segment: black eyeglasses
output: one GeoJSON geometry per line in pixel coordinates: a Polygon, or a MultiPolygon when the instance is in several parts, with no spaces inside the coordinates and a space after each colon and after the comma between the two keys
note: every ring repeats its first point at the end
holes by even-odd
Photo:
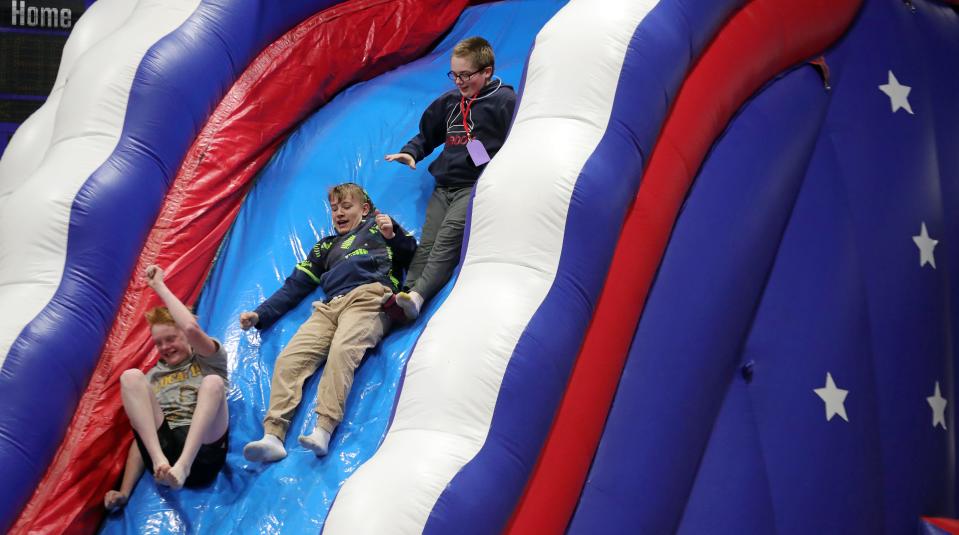
{"type": "Polygon", "coordinates": [[[458,80],[462,83],[464,83],[470,80],[472,76],[481,72],[488,67],[484,67],[473,72],[467,73],[455,73],[452,71],[448,71],[447,75],[450,80],[454,82],[458,80]]]}

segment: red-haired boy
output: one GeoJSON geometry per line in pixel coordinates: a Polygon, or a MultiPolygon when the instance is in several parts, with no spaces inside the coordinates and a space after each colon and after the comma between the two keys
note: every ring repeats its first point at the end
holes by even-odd
{"type": "Polygon", "coordinates": [[[138,369],[127,370],[121,376],[121,392],[124,408],[134,429],[135,441],[129,450],[120,491],[112,490],[103,497],[106,508],[112,510],[124,506],[144,469],[150,471],[158,483],[172,488],[208,486],[214,480],[224,464],[227,450],[229,417],[225,394],[227,382],[227,355],[220,342],[204,333],[192,312],[165,286],[163,269],[151,264],[145,271],[147,283],[167,306],[151,309],[146,315],[154,344],[159,354],[159,362],[145,374],[138,369]]]}

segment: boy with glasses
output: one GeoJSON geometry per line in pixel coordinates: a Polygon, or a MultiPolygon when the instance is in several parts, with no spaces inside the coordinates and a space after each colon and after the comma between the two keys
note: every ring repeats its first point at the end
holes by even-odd
{"type": "Polygon", "coordinates": [[[299,437],[299,442],[320,457],[327,453],[331,434],[342,419],[346,401],[356,370],[368,349],[376,346],[390,327],[391,319],[384,307],[399,287],[402,276],[416,249],[416,240],[390,217],[375,210],[365,191],[355,183],[344,183],[330,189],[328,197],[335,233],[318,241],[306,259],[297,264],[281,288],[253,311],[240,313],[240,327],[245,330],[255,326],[262,331],[269,327],[319,286],[323,287],[327,300],[313,302],[313,311],[278,357],[274,367],[268,412],[264,420],[264,437],[245,445],[243,452],[246,459],[257,462],[278,461],[287,455],[284,440],[294,412],[301,400],[304,382],[326,361],[317,391],[315,409],[317,420],[313,433],[299,437]]]}
{"type": "Polygon", "coordinates": [[[457,88],[440,96],[426,109],[420,121],[419,132],[399,152],[385,156],[386,161],[396,161],[415,169],[416,164],[440,145],[444,145],[442,152],[429,168],[437,183],[428,204],[420,244],[411,264],[406,286],[410,290],[397,294],[396,301],[410,321],[417,317],[424,302],[434,296],[448,281],[459,260],[465,226],[466,214],[473,188],[485,165],[502,147],[514,113],[516,98],[513,88],[494,77],[494,55],[491,45],[481,37],[470,37],[459,42],[453,50],[448,75],[457,88]]]}

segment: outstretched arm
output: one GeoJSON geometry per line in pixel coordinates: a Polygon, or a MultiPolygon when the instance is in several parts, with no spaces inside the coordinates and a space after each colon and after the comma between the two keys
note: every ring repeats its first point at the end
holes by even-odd
{"type": "Polygon", "coordinates": [[[240,326],[244,330],[254,327],[261,331],[269,328],[287,312],[300,303],[304,298],[315,290],[319,284],[297,267],[287,278],[279,289],[253,311],[245,311],[240,314],[240,326]]]}
{"type": "Polygon", "coordinates": [[[421,118],[419,126],[419,132],[405,145],[401,149],[399,153],[385,155],[385,161],[397,161],[414,169],[416,168],[416,162],[421,160],[430,154],[437,147],[445,142],[446,127],[444,110],[442,108],[443,98],[441,97],[428,106],[421,118]]]}
{"type": "Polygon", "coordinates": [[[254,326],[261,331],[268,328],[287,312],[298,304],[308,295],[313,292],[320,283],[320,277],[325,270],[325,263],[329,248],[329,241],[322,240],[315,245],[306,259],[297,264],[290,276],[286,279],[282,287],[261,304],[253,311],[245,311],[240,314],[239,321],[242,329],[246,330],[254,326]]]}
{"type": "Polygon", "coordinates": [[[131,444],[127,457],[120,489],[108,491],[104,498],[104,506],[108,511],[112,511],[122,508],[127,502],[132,491],[144,470],[144,465],[135,441],[131,444]]]}
{"type": "Polygon", "coordinates": [[[210,356],[215,354],[217,350],[216,344],[200,327],[194,315],[166,286],[164,280],[164,271],[158,266],[152,265],[146,268],[145,274],[147,283],[163,301],[170,312],[177,326],[184,331],[188,342],[197,353],[202,356],[210,356]]]}

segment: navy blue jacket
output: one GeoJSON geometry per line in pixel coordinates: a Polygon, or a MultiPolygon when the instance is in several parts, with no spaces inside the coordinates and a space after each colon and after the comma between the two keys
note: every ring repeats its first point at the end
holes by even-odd
{"type": "MultiPolygon", "coordinates": [[[[462,96],[456,88],[442,95],[427,107],[420,121],[420,132],[399,151],[409,154],[418,162],[426,157],[440,144],[444,144],[443,151],[430,166],[429,170],[436,180],[437,185],[449,187],[470,187],[474,185],[485,165],[478,166],[474,165],[466,149],[467,137],[460,106],[462,96]]],[[[511,86],[505,85],[497,77],[484,86],[470,107],[467,121],[471,138],[480,140],[491,158],[499,151],[504,142],[511,123],[516,103],[516,95],[511,86]]]]}
{"type": "Polygon", "coordinates": [[[397,292],[417,246],[415,238],[392,219],[395,236],[391,239],[384,238],[375,224],[374,217],[362,221],[357,228],[345,234],[328,236],[317,242],[306,259],[298,264],[281,288],[254,310],[258,315],[257,328],[261,330],[268,328],[284,314],[298,304],[318,286],[322,287],[327,297],[326,301],[344,294],[361,285],[378,282],[397,292]]]}

